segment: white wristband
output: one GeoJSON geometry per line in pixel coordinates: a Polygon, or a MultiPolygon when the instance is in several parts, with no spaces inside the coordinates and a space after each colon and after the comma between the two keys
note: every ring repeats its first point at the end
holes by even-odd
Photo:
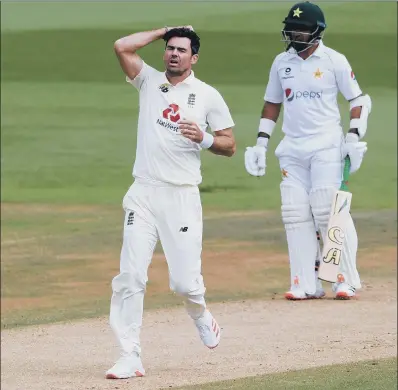
{"type": "Polygon", "coordinates": [[[276,123],[273,121],[269,119],[265,118],[261,118],[260,121],[258,132],[263,132],[271,136],[275,127],[276,123]]]}
{"type": "Polygon", "coordinates": [[[199,145],[204,149],[209,149],[212,145],[214,141],[214,136],[211,134],[207,132],[204,132],[203,137],[203,139],[199,145]]]}

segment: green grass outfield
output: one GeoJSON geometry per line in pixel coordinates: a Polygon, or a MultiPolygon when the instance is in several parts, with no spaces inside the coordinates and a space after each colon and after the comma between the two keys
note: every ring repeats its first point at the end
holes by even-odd
{"type": "MultiPolygon", "coordinates": [[[[215,86],[221,91],[229,105],[236,123],[237,153],[231,160],[203,152],[203,183],[201,187],[205,211],[212,209],[246,210],[251,209],[278,209],[280,200],[279,191],[280,174],[277,160],[273,152],[282,134],[278,130],[270,143],[267,176],[258,180],[246,174],[243,162],[245,147],[254,143],[271,61],[283,48],[280,38],[281,21],[291,3],[158,3],[73,3],[2,3],[2,202],[75,203],[118,205],[131,182],[131,169],[134,160],[138,94],[126,84],[113,52],[113,43],[118,37],[140,30],[191,22],[202,38],[201,58],[195,69],[197,77],[215,86]]],[[[352,179],[351,188],[355,195],[353,209],[396,209],[396,3],[323,3],[328,25],[325,43],[347,55],[363,90],[371,95],[373,103],[367,138],[369,149],[362,168],[352,179]]],[[[160,69],[163,41],[153,44],[142,51],[143,58],[160,69]]],[[[344,123],[348,125],[348,105],[341,100],[344,123]]]]}
{"type": "Polygon", "coordinates": [[[376,361],[365,361],[341,365],[334,365],[317,368],[280,373],[239,379],[185,387],[176,388],[175,390],[288,390],[338,390],[342,389],[347,390],[392,390],[397,389],[397,358],[383,359],[376,361]]]}

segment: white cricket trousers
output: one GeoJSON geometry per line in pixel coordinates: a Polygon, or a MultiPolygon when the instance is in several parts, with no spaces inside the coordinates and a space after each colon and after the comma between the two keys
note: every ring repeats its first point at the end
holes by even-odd
{"type": "Polygon", "coordinates": [[[202,208],[199,190],[197,186],[178,186],[148,182],[137,179],[128,190],[123,200],[123,207],[125,211],[123,242],[120,258],[120,272],[112,281],[112,295],[110,309],[110,324],[116,336],[122,351],[122,355],[128,355],[134,352],[141,354],[140,341],[140,329],[142,324],[144,295],[148,278],[148,268],[151,262],[156,243],[160,239],[168,265],[169,275],[169,282],[171,290],[183,297],[188,314],[194,319],[199,318],[203,313],[206,307],[204,296],[205,290],[201,271],[202,231],[202,208]]]}
{"type": "MultiPolygon", "coordinates": [[[[291,288],[298,284],[300,288],[310,295],[316,292],[316,282],[314,263],[318,255],[315,222],[324,239],[326,236],[331,206],[335,192],[341,185],[343,167],[342,144],[344,140],[342,132],[328,132],[324,133],[304,138],[291,138],[286,136],[277,147],[275,154],[278,158],[282,172],[281,193],[282,217],[285,227],[289,252],[291,279],[291,288]]],[[[346,239],[344,243],[340,271],[348,284],[356,288],[360,288],[361,284],[356,265],[356,258],[358,243],[357,233],[351,215],[345,231],[346,239]]]]}

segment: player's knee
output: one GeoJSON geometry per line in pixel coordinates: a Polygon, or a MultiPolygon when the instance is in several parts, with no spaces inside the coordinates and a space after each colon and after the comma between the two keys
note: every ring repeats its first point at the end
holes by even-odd
{"type": "Polygon", "coordinates": [[[310,202],[314,218],[317,224],[324,226],[328,224],[331,206],[336,189],[333,187],[318,187],[320,188],[315,188],[310,191],[310,202]]]}
{"type": "Polygon", "coordinates": [[[135,274],[128,272],[121,272],[120,274],[113,278],[112,283],[112,289],[114,294],[121,294],[123,299],[127,298],[132,295],[136,294],[137,292],[145,290],[146,286],[146,279],[143,275],[135,274]]]}
{"type": "Polygon", "coordinates": [[[179,295],[183,296],[187,296],[191,294],[193,289],[191,283],[183,282],[173,282],[170,287],[172,291],[179,295]]]}
{"type": "Polygon", "coordinates": [[[187,296],[198,295],[203,294],[204,290],[203,280],[198,280],[202,278],[198,278],[195,280],[177,281],[173,281],[170,285],[171,290],[177,294],[182,296],[189,297],[187,296]]]}
{"type": "Polygon", "coordinates": [[[312,217],[309,204],[297,204],[295,205],[282,205],[281,212],[282,210],[282,220],[284,224],[298,224],[311,221],[312,217]]]}
{"type": "Polygon", "coordinates": [[[281,187],[282,205],[281,210],[283,223],[286,225],[293,224],[297,224],[312,221],[312,217],[308,194],[305,189],[287,184],[282,182],[281,187]]]}

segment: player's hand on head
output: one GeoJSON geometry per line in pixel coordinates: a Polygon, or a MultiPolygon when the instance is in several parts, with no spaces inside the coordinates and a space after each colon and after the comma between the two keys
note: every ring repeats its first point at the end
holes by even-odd
{"type": "Polygon", "coordinates": [[[266,171],[266,153],[267,149],[263,146],[257,145],[253,147],[247,147],[245,153],[245,167],[247,171],[250,175],[257,176],[261,176],[265,175],[266,171]]]}
{"type": "Polygon", "coordinates": [[[186,28],[192,31],[194,31],[193,27],[190,25],[187,25],[183,26],[179,26],[171,27],[167,27],[167,30],[177,29],[180,28],[186,28]]]}
{"type": "Polygon", "coordinates": [[[356,172],[360,167],[362,163],[365,154],[367,150],[367,142],[359,142],[358,136],[354,134],[347,134],[345,143],[343,144],[342,153],[343,160],[347,155],[351,158],[350,159],[351,164],[350,173],[356,172]]]}
{"type": "Polygon", "coordinates": [[[194,142],[199,143],[203,141],[204,136],[202,131],[196,123],[192,121],[185,119],[181,119],[178,123],[181,133],[184,137],[189,139],[194,142]]]}

